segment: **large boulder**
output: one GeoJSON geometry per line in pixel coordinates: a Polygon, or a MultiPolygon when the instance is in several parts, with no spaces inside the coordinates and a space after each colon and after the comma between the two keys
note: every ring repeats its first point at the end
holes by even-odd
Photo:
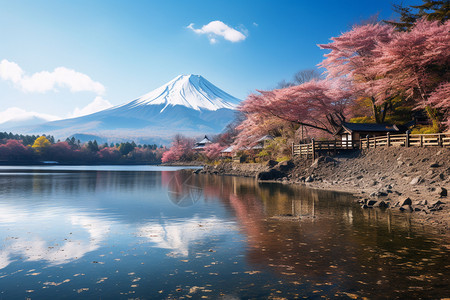
{"type": "Polygon", "coordinates": [[[382,200],[380,201],[376,201],[373,205],[373,207],[383,208],[387,208],[389,205],[388,203],[382,200]]]}
{"type": "Polygon", "coordinates": [[[266,165],[270,168],[272,168],[278,164],[278,162],[274,160],[271,160],[267,161],[266,165]]]}
{"type": "Polygon", "coordinates": [[[287,172],[291,170],[295,166],[293,162],[290,159],[289,161],[285,161],[278,163],[275,167],[275,169],[279,170],[281,172],[287,172]]]}
{"type": "Polygon", "coordinates": [[[334,159],[330,157],[326,156],[322,156],[318,158],[312,163],[311,168],[317,168],[320,163],[334,163],[338,162],[334,159]]]}
{"type": "Polygon", "coordinates": [[[285,175],[284,173],[279,171],[280,170],[272,169],[268,171],[261,172],[256,175],[256,179],[259,180],[263,181],[268,180],[274,180],[285,177],[285,175]]]}

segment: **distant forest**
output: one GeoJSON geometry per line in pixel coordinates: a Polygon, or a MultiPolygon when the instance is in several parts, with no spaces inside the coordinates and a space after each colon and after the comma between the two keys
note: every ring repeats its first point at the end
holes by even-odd
{"type": "Polygon", "coordinates": [[[42,135],[43,136],[14,134],[5,132],[0,132],[0,164],[7,164],[14,163],[19,164],[42,163],[79,164],[156,164],[161,162],[162,153],[166,151],[165,147],[154,145],[138,145],[133,142],[103,144],[99,145],[96,140],[83,143],[73,137],[68,138],[64,141],[55,141],[54,136],[42,135]]]}

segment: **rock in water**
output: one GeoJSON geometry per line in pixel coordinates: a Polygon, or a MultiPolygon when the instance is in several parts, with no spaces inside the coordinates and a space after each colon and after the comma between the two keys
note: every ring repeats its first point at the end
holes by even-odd
{"type": "Polygon", "coordinates": [[[285,176],[285,174],[277,170],[273,169],[270,170],[266,172],[261,172],[256,175],[256,179],[264,181],[265,180],[275,180],[281,178],[285,176]]]}

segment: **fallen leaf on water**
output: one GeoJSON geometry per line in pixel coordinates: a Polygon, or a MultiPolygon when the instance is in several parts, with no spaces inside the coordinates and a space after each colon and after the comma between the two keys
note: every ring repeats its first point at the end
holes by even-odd
{"type": "Polygon", "coordinates": [[[67,279],[59,283],[53,282],[44,282],[43,284],[47,286],[58,286],[64,283],[66,283],[70,281],[70,279],[67,279]]]}
{"type": "Polygon", "coordinates": [[[255,274],[261,273],[261,271],[248,271],[244,272],[244,273],[252,275],[255,274]]]}
{"type": "Polygon", "coordinates": [[[346,292],[343,292],[343,294],[347,295],[349,298],[354,299],[358,299],[359,296],[358,295],[346,292]]]}
{"type": "Polygon", "coordinates": [[[109,278],[106,277],[104,277],[100,279],[96,282],[98,284],[103,282],[109,278]]]}

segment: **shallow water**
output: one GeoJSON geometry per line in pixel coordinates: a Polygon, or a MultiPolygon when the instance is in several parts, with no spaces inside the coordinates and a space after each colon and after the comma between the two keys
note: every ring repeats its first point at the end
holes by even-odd
{"type": "Polygon", "coordinates": [[[391,298],[440,298],[449,296],[449,251],[441,237],[412,221],[409,214],[392,215],[389,211],[363,210],[352,202],[351,195],[276,184],[258,184],[246,178],[193,175],[191,171],[181,171],[177,168],[140,166],[124,167],[41,167],[1,167],[0,172],[0,299],[29,298],[33,299],[70,298],[96,299],[123,298],[153,299],[190,297],[215,299],[282,298],[391,298]]]}

